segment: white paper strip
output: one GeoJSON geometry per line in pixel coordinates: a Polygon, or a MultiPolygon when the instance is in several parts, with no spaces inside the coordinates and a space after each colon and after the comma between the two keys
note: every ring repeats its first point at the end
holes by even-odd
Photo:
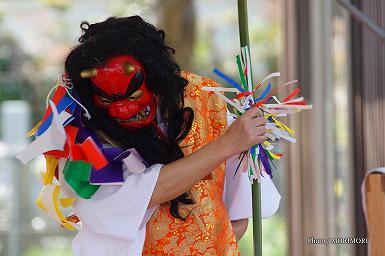
{"type": "Polygon", "coordinates": [[[220,93],[215,91],[214,92],[215,94],[224,100],[228,103],[233,106],[239,111],[242,113],[246,112],[245,111],[239,104],[237,104],[220,93]]]}
{"type": "Polygon", "coordinates": [[[259,83],[259,85],[261,85],[268,80],[275,77],[280,77],[281,75],[281,73],[279,72],[274,72],[276,73],[272,73],[265,77],[262,81],[262,82],[259,83]]]}
{"type": "Polygon", "coordinates": [[[300,102],[304,100],[304,98],[302,97],[298,97],[300,98],[296,98],[285,102],[284,105],[285,103],[289,103],[300,102]]]}
{"type": "Polygon", "coordinates": [[[271,109],[275,108],[292,109],[312,109],[312,105],[292,105],[276,104],[264,104],[263,107],[267,108],[271,108],[271,109]]]}
{"type": "Polygon", "coordinates": [[[20,153],[15,157],[25,164],[26,164],[33,159],[38,156],[48,151],[55,150],[63,150],[66,140],[66,134],[63,125],[72,115],[65,111],[62,111],[59,115],[55,106],[51,100],[50,103],[53,115],[52,123],[48,129],[40,136],[38,137],[30,144],[20,153]]]}
{"type": "Polygon", "coordinates": [[[225,92],[229,92],[240,93],[240,91],[238,89],[234,88],[218,87],[212,87],[204,86],[203,85],[202,90],[209,91],[225,92]]]}
{"type": "Polygon", "coordinates": [[[144,164],[143,160],[139,154],[136,150],[132,148],[127,150],[130,151],[131,154],[129,156],[122,160],[125,165],[130,172],[134,174],[139,174],[144,172],[146,168],[145,164],[144,164]]]}

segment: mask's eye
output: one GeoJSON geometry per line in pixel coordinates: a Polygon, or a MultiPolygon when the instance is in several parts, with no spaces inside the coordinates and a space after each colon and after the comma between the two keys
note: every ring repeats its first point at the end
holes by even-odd
{"type": "Polygon", "coordinates": [[[138,90],[136,91],[132,94],[130,95],[128,99],[131,101],[134,101],[142,97],[143,93],[144,93],[143,90],[138,90]]]}
{"type": "Polygon", "coordinates": [[[112,101],[111,100],[98,95],[97,97],[100,103],[105,104],[106,105],[111,103],[112,101]]]}

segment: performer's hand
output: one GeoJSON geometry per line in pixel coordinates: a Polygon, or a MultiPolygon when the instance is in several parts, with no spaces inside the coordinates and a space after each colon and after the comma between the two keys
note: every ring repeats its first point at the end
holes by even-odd
{"type": "Polygon", "coordinates": [[[162,167],[153,193],[149,204],[149,208],[168,201],[180,195],[188,190],[197,182],[205,177],[220,164],[233,155],[244,151],[256,144],[262,143],[266,139],[265,135],[266,131],[265,125],[267,121],[262,117],[257,117],[262,115],[261,111],[257,108],[253,108],[246,112],[228,128],[224,135],[199,149],[195,152],[173,162],[167,164],[162,167]]]}
{"type": "Polygon", "coordinates": [[[225,133],[221,138],[224,145],[231,155],[237,154],[249,149],[251,146],[262,143],[266,140],[266,120],[263,116],[262,112],[258,107],[253,107],[247,111],[239,118],[233,122],[225,133]]]}

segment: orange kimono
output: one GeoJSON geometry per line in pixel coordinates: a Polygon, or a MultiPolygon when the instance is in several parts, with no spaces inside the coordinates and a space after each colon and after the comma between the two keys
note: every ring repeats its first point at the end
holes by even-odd
{"type": "MultiPolygon", "coordinates": [[[[195,203],[191,205],[179,205],[181,216],[187,216],[185,222],[170,215],[168,203],[160,205],[148,222],[146,228],[146,237],[142,255],[216,255],[223,256],[240,255],[226,208],[222,199],[225,175],[225,163],[222,163],[209,175],[191,188],[191,196],[195,203]]],[[[192,153],[223,134],[226,128],[227,117],[226,104],[211,92],[203,91],[201,86],[218,86],[215,81],[186,72],[182,72],[182,76],[189,81],[185,94],[185,105],[192,108],[194,112],[194,120],[191,131],[181,144],[184,154],[187,155],[192,153]]]]}

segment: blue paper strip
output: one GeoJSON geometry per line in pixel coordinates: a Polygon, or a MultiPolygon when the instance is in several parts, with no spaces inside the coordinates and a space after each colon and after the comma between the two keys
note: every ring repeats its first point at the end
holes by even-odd
{"type": "Polygon", "coordinates": [[[255,98],[255,102],[256,102],[263,99],[267,96],[270,91],[272,86],[270,82],[268,85],[260,96],[260,98],[259,96],[256,100],[255,98]]]}
{"type": "Polygon", "coordinates": [[[239,91],[244,92],[246,91],[239,85],[239,84],[229,77],[217,69],[215,69],[212,71],[216,74],[231,85],[239,90],[239,91]]]}
{"type": "Polygon", "coordinates": [[[250,154],[253,156],[255,156],[255,151],[256,153],[255,148],[255,146],[252,146],[250,150],[250,154]]]}
{"type": "MultiPolygon", "coordinates": [[[[64,110],[68,108],[70,105],[74,103],[74,102],[71,98],[64,96],[59,102],[56,107],[59,114],[64,110]]],[[[39,128],[36,133],[36,136],[39,136],[43,134],[50,126],[52,122],[53,117],[52,112],[47,119],[43,122],[39,128]]]]}

